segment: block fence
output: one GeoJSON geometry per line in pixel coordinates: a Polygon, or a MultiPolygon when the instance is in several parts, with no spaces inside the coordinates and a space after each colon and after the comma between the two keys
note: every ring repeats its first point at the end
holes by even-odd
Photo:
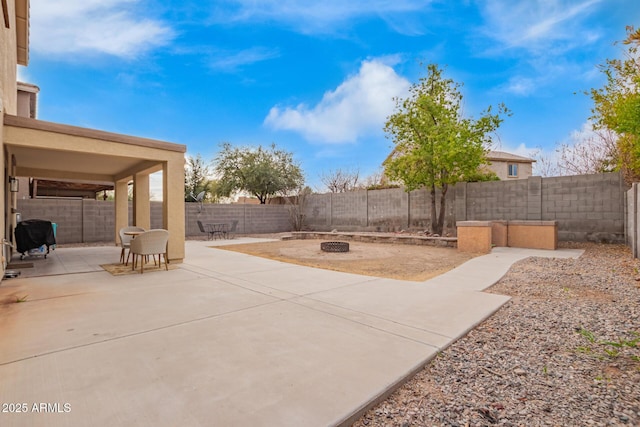
{"type": "Polygon", "coordinates": [[[640,186],[638,183],[634,183],[627,193],[626,203],[627,203],[626,229],[627,243],[631,248],[634,259],[640,257],[640,207],[638,204],[640,200],[640,186]]]}
{"type": "MultiPolygon", "coordinates": [[[[519,180],[470,183],[459,183],[447,191],[447,210],[445,214],[445,230],[452,235],[456,233],[455,222],[462,221],[520,220],[558,221],[558,239],[573,241],[625,242],[625,184],[620,174],[616,173],[547,178],[535,177],[519,180]]],[[[304,210],[307,227],[313,230],[325,231],[335,229],[342,231],[398,231],[404,229],[428,229],[430,222],[430,199],[428,190],[418,190],[407,193],[401,188],[381,190],[366,190],[344,193],[313,195],[308,197],[304,210]]]]}
{"type": "MultiPolygon", "coordinates": [[[[455,221],[535,220],[546,221],[558,220],[558,236],[559,240],[610,242],[625,242],[625,229],[629,222],[625,217],[627,187],[619,173],[547,178],[533,177],[521,180],[458,184],[449,189],[447,196],[447,210],[445,216],[445,229],[455,236],[455,221]]],[[[342,193],[313,194],[307,197],[302,209],[307,230],[316,231],[398,231],[404,229],[427,230],[430,223],[430,199],[428,190],[418,190],[407,193],[402,188],[378,190],[366,190],[342,193]]],[[[114,241],[114,202],[83,199],[20,199],[17,207],[23,219],[46,219],[58,224],[58,243],[69,243],[114,241]]],[[[241,234],[286,232],[292,230],[288,205],[210,204],[186,203],[184,214],[187,237],[200,235],[196,220],[207,222],[228,222],[238,220],[237,232],[241,234]]],[[[162,203],[151,202],[151,227],[162,228],[162,203]]],[[[132,206],[128,217],[132,218],[132,206]]]]}
{"type": "MultiPolygon", "coordinates": [[[[57,243],[73,243],[109,242],[114,241],[115,227],[115,216],[114,203],[110,201],[100,201],[88,199],[20,199],[17,206],[23,220],[30,219],[45,219],[57,224],[57,243]]],[[[291,230],[288,207],[284,205],[231,205],[187,203],[184,210],[181,214],[185,215],[185,236],[195,236],[202,235],[197,224],[197,220],[204,222],[230,222],[238,219],[237,233],[241,234],[286,232],[291,230]]],[[[151,228],[162,228],[163,221],[162,202],[151,202],[151,228]]],[[[131,202],[129,208],[129,218],[133,218],[133,210],[131,202]]]]}

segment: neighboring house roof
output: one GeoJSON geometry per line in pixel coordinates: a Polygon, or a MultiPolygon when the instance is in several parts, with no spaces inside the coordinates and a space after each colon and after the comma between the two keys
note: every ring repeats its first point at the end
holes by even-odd
{"type": "Polygon", "coordinates": [[[490,161],[505,161],[525,163],[532,163],[536,160],[525,157],[505,152],[499,151],[489,151],[487,154],[487,159],[490,161]]]}

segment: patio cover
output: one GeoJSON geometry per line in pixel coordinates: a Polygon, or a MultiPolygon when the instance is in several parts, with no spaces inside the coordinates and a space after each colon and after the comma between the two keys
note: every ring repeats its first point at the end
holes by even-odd
{"type": "Polygon", "coordinates": [[[24,176],[41,178],[113,183],[115,187],[116,220],[114,238],[117,242],[117,230],[129,224],[128,214],[127,183],[134,180],[134,213],[133,224],[150,229],[149,174],[159,171],[163,171],[163,227],[170,232],[168,254],[170,261],[181,262],[184,257],[184,158],[186,146],[177,144],[48,122],[5,114],[3,129],[4,146],[11,164],[8,173],[12,176],[24,176]]]}

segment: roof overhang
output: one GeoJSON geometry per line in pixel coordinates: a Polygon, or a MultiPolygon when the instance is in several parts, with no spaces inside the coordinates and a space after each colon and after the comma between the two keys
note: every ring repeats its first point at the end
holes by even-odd
{"type": "Polygon", "coordinates": [[[17,53],[17,63],[20,65],[27,66],[29,59],[29,0],[16,0],[15,6],[16,10],[16,31],[17,53]]]}
{"type": "Polygon", "coordinates": [[[47,122],[16,116],[4,115],[4,143],[8,153],[15,161],[14,175],[50,179],[61,179],[96,182],[115,182],[128,179],[139,173],[151,173],[162,170],[164,164],[170,161],[184,161],[186,146],[172,143],[47,122]]]}

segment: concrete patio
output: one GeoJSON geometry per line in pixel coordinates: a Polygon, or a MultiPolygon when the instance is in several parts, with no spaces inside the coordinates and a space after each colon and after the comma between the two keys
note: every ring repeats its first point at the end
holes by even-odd
{"type": "Polygon", "coordinates": [[[581,250],[543,251],[502,248],[424,283],[390,280],[303,267],[207,247],[213,245],[244,243],[257,239],[242,238],[225,241],[187,241],[185,261],[174,270],[112,277],[98,265],[119,262],[119,247],[59,248],[45,260],[35,260],[31,274],[56,274],[37,277],[26,277],[4,280],[0,286],[0,394],[3,404],[25,404],[26,413],[0,412],[0,425],[95,426],[311,426],[348,425],[367,407],[426,364],[437,352],[459,338],[505,303],[508,297],[480,292],[498,280],[515,261],[531,256],[578,257],[581,250]]]}

